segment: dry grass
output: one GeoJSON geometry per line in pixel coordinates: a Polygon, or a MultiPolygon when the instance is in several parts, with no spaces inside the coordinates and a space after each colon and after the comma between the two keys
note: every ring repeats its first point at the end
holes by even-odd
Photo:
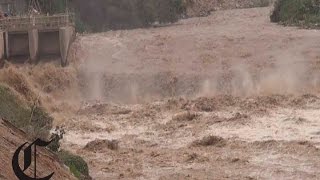
{"type": "Polygon", "coordinates": [[[24,98],[29,102],[32,102],[37,99],[35,98],[37,97],[35,91],[34,91],[28,78],[18,69],[13,67],[9,67],[0,71],[0,82],[6,84],[17,92],[24,98]]]}

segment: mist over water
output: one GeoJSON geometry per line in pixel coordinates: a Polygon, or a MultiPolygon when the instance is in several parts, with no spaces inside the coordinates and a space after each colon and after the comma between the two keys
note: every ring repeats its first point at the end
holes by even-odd
{"type": "Polygon", "coordinates": [[[136,103],[176,96],[190,97],[191,98],[202,96],[212,96],[224,94],[247,97],[252,96],[280,94],[299,94],[316,93],[319,88],[319,77],[314,73],[308,73],[311,67],[299,61],[291,61],[287,63],[283,62],[275,62],[272,67],[267,67],[258,72],[251,72],[250,67],[245,64],[235,64],[229,68],[229,71],[222,73],[218,71],[211,74],[180,74],[172,72],[168,73],[117,73],[111,73],[100,66],[88,66],[83,71],[88,82],[86,88],[88,99],[106,100],[110,100],[118,102],[131,103],[136,103]],[[174,77],[178,80],[175,82],[171,81],[174,77]]]}
{"type": "MultiPolygon", "coordinates": [[[[193,19],[184,20],[181,24],[162,28],[141,29],[125,31],[116,31],[82,37],[82,43],[86,45],[86,53],[79,72],[80,81],[83,85],[81,90],[84,98],[124,103],[142,103],[174,97],[182,97],[191,98],[221,95],[228,95],[244,97],[292,94],[292,95],[311,94],[318,95],[320,87],[319,73],[315,66],[315,60],[318,41],[309,38],[317,35],[309,31],[310,35],[302,38],[308,39],[303,41],[292,33],[286,34],[281,32],[278,38],[272,32],[276,27],[265,28],[257,35],[247,38],[248,33],[236,35],[230,29],[244,22],[229,18],[237,25],[224,27],[231,33],[221,34],[215,32],[224,32],[225,29],[214,26],[214,22],[219,19],[212,20],[213,24],[206,24],[204,29],[195,26],[187,30],[183,30],[193,19]],[[197,33],[208,38],[197,38],[197,33]],[[270,36],[271,40],[264,38],[265,34],[270,36]],[[210,34],[206,31],[210,29],[210,34]],[[291,45],[286,45],[291,41],[291,45]],[[310,55],[309,52],[315,53],[310,55]],[[255,41],[255,44],[250,41],[255,41]],[[247,56],[240,55],[247,54],[247,56]]],[[[264,20],[259,26],[266,25],[264,20]]]]}

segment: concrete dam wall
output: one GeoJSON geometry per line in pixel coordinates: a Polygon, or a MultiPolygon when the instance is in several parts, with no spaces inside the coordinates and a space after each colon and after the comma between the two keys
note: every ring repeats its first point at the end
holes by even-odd
{"type": "Polygon", "coordinates": [[[25,19],[21,18],[14,21],[6,19],[5,21],[1,20],[0,24],[2,31],[0,31],[0,60],[9,59],[13,59],[19,57],[25,57],[29,59],[33,64],[43,57],[49,56],[60,57],[62,66],[65,66],[67,63],[68,52],[71,44],[75,37],[75,30],[74,26],[70,22],[68,17],[63,16],[58,18],[49,16],[41,19],[40,21],[34,18],[30,19],[31,18],[25,19]],[[22,26],[26,24],[28,26],[22,26]]]}

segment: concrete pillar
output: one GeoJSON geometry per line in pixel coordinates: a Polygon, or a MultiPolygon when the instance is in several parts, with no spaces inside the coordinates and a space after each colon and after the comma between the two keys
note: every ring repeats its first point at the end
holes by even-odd
{"type": "Polygon", "coordinates": [[[8,59],[9,59],[10,55],[9,46],[9,33],[7,32],[4,33],[5,43],[4,41],[5,45],[5,58],[8,59]]]}
{"type": "Polygon", "coordinates": [[[5,42],[4,39],[5,41],[4,36],[4,32],[0,31],[0,61],[4,59],[5,51],[5,42]]]}
{"type": "Polygon", "coordinates": [[[39,49],[38,45],[39,47],[39,37],[38,30],[36,29],[32,29],[28,31],[29,45],[29,49],[30,59],[32,63],[36,62],[38,59],[39,50],[37,49],[39,49]]]}
{"type": "Polygon", "coordinates": [[[68,53],[70,46],[70,45],[74,38],[75,31],[74,27],[68,26],[67,27],[63,27],[59,29],[59,36],[60,44],[61,62],[62,66],[63,66],[67,65],[67,61],[68,53]]]}

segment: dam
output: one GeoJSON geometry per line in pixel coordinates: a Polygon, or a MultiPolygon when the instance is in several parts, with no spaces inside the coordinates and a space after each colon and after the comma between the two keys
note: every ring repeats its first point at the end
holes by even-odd
{"type": "Polygon", "coordinates": [[[71,44],[75,38],[75,31],[74,14],[56,14],[54,15],[41,15],[21,16],[5,17],[0,20],[0,61],[14,59],[14,58],[23,57],[27,59],[32,63],[36,63],[43,57],[51,56],[50,57],[60,58],[62,67],[67,64],[68,53],[71,44]]]}

